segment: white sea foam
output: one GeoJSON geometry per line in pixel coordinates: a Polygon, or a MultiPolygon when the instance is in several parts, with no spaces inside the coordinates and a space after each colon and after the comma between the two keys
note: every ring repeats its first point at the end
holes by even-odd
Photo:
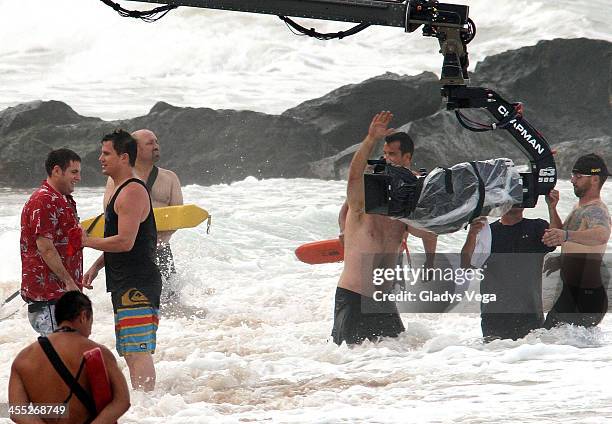
{"type": "MultiPolygon", "coordinates": [[[[504,340],[482,345],[479,318],[474,314],[402,314],[407,331],[397,339],[375,344],[367,342],[355,348],[339,347],[328,341],[332,323],[333,295],[342,264],[311,266],[296,261],[293,250],[302,243],[336,236],[336,214],[344,198],[345,182],[299,179],[246,180],[231,184],[206,187],[191,185],[184,188],[185,200],[208,208],[214,219],[211,233],[207,235],[204,227],[178,231],[172,242],[187,303],[207,310],[206,318],[162,318],[155,357],[159,383],[153,394],[132,393],[132,406],[123,423],[181,423],[263,421],[290,423],[317,422],[375,422],[394,423],[417,422],[566,422],[578,414],[580,422],[599,422],[611,413],[607,385],[612,377],[612,327],[607,317],[598,329],[565,328],[538,331],[519,341],[504,340]]],[[[0,274],[0,295],[7,296],[19,286],[18,230],[20,209],[28,194],[7,190],[0,212],[2,270],[0,274]]],[[[0,402],[6,401],[9,365],[18,351],[36,338],[25,316],[25,308],[12,318],[0,323],[0,402]]],[[[96,280],[93,292],[95,323],[92,338],[113,348],[114,340],[112,310],[102,275],[96,280]]],[[[83,217],[99,213],[102,189],[78,189],[75,194],[83,217]]],[[[567,216],[575,200],[569,183],[561,181],[560,215],[567,216]]],[[[440,246],[455,251],[462,246],[465,231],[441,237],[440,246]]],[[[547,217],[543,200],[536,209],[527,211],[527,217],[547,217]]],[[[91,265],[97,254],[86,249],[85,262],[91,265]]],[[[415,239],[410,243],[412,251],[423,251],[415,239]]],[[[605,201],[612,204],[612,192],[605,190],[605,201]]],[[[127,376],[127,369],[122,359],[119,363],[127,376]]]]}
{"type": "MultiPolygon", "coordinates": [[[[292,251],[303,242],[335,237],[337,212],[345,196],[345,183],[301,179],[260,181],[251,178],[228,185],[184,187],[185,200],[208,208],[213,216],[212,233],[207,235],[203,227],[179,231],[172,239],[180,278],[188,302],[207,311],[205,319],[162,318],[159,333],[159,349],[155,356],[159,384],[152,394],[132,392],[132,407],[122,423],[228,423],[257,421],[290,423],[369,422],[508,423],[523,422],[601,422],[612,415],[609,393],[612,324],[607,317],[598,329],[563,328],[537,331],[522,340],[481,344],[479,318],[475,315],[403,314],[407,331],[395,340],[349,348],[328,342],[332,319],[333,296],[341,264],[310,266],[297,262],[292,251]]],[[[293,36],[276,17],[183,8],[152,25],[121,18],[100,2],[57,0],[42,2],[0,0],[0,108],[35,99],[65,100],[80,113],[112,119],[145,114],[158,99],[178,105],[254,110],[276,113],[348,83],[353,83],[389,71],[406,74],[440,70],[436,41],[392,28],[371,28],[354,37],[329,43],[293,36]]],[[[612,40],[612,30],[607,20],[612,14],[612,2],[601,0],[513,1],[477,0],[468,2],[480,32],[470,47],[472,64],[491,54],[553,38],[582,36],[612,40]]],[[[18,240],[20,210],[29,192],[2,188],[0,208],[0,301],[18,288],[20,279],[18,240]]],[[[35,338],[22,308],[13,318],[0,322],[0,402],[6,402],[10,363],[20,349],[35,338]]],[[[95,311],[94,340],[114,347],[114,323],[102,272],[91,295],[95,311]]],[[[102,189],[77,189],[76,196],[82,217],[99,213],[102,189]]],[[[454,252],[464,243],[465,231],[439,238],[439,249],[454,252]]],[[[574,198],[569,183],[561,182],[561,216],[568,215],[574,198]]],[[[348,25],[303,21],[324,31],[335,31],[348,25]]],[[[542,203],[527,217],[547,217],[546,206],[542,203]]],[[[86,250],[86,267],[98,255],[86,250]]],[[[124,7],[152,7],[124,1],[124,7]]],[[[605,190],[606,203],[612,204],[612,192],[605,190]]],[[[422,251],[420,244],[412,241],[411,250],[422,251]]],[[[545,297],[545,310],[550,306],[550,290],[545,297]]]]}

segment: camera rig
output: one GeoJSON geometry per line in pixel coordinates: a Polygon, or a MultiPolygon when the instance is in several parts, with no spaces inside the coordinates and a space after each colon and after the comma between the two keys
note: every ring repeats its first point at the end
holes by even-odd
{"type": "Polygon", "coordinates": [[[157,3],[166,5],[149,12],[128,11],[109,0],[101,0],[123,15],[148,20],[156,13],[162,16],[170,10],[179,6],[183,6],[263,14],[278,15],[284,22],[304,34],[323,39],[342,38],[362,30],[371,25],[401,27],[407,32],[413,32],[422,27],[423,35],[438,38],[443,61],[440,81],[442,95],[446,100],[446,109],[454,111],[461,125],[468,130],[479,132],[502,129],[508,131],[515,142],[529,160],[530,170],[522,173],[523,201],[519,206],[528,208],[536,205],[539,195],[547,194],[555,185],[557,176],[555,163],[548,141],[523,117],[523,106],[519,103],[510,103],[491,89],[467,86],[469,64],[467,46],[476,34],[476,27],[469,17],[469,6],[443,3],[433,0],[407,0],[401,1],[385,0],[139,0],[140,2],[157,3]],[[287,17],[295,17],[358,23],[352,30],[330,34],[321,34],[312,29],[304,28],[287,17]],[[461,113],[461,109],[486,109],[497,122],[489,124],[482,124],[470,120],[461,113]]]}

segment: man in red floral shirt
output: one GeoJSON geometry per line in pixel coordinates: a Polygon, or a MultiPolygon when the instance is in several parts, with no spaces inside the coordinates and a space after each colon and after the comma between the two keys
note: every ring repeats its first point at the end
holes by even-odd
{"type": "Polygon", "coordinates": [[[33,329],[42,335],[50,334],[57,326],[54,320],[54,303],[66,292],[72,290],[82,290],[82,274],[83,258],[81,249],[71,256],[67,254],[69,230],[79,226],[76,204],[71,195],[80,179],[81,158],[70,149],[59,149],[50,152],[45,163],[48,177],[31,196],[24,206],[21,217],[21,229],[20,246],[22,269],[21,297],[28,303],[28,316],[33,329]]]}

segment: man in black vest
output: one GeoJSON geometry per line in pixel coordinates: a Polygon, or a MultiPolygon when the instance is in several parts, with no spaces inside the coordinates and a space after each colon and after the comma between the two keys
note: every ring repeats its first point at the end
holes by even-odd
{"type": "Polygon", "coordinates": [[[133,168],[135,164],[137,152],[136,142],[130,134],[121,129],[103,137],[100,159],[103,173],[113,179],[115,189],[105,210],[105,223],[104,238],[89,238],[83,231],[83,246],[93,248],[104,252],[84,275],[83,281],[90,284],[102,267],[106,268],[106,286],[111,295],[115,317],[117,350],[120,356],[124,356],[129,368],[133,388],[148,391],[155,389],[155,370],[152,355],[155,351],[161,291],[161,276],[155,261],[157,238],[156,226],[150,197],[144,182],[136,177],[133,168]]]}

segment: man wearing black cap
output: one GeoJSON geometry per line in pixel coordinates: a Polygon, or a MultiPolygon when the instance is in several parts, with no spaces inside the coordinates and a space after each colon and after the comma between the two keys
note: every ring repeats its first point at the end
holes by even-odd
{"type": "Polygon", "coordinates": [[[579,199],[578,205],[574,208],[563,224],[555,208],[559,199],[559,192],[553,189],[547,198],[551,220],[550,229],[546,230],[542,240],[548,246],[562,246],[561,256],[555,261],[546,265],[545,270],[549,274],[557,269],[561,269],[561,277],[563,284],[562,292],[546,318],[545,326],[549,328],[564,323],[590,327],[599,324],[605,315],[608,305],[608,300],[606,291],[609,277],[603,258],[611,232],[611,221],[608,209],[600,197],[601,188],[610,174],[603,159],[594,153],[579,157],[572,169],[571,180],[575,194],[579,199]]]}

